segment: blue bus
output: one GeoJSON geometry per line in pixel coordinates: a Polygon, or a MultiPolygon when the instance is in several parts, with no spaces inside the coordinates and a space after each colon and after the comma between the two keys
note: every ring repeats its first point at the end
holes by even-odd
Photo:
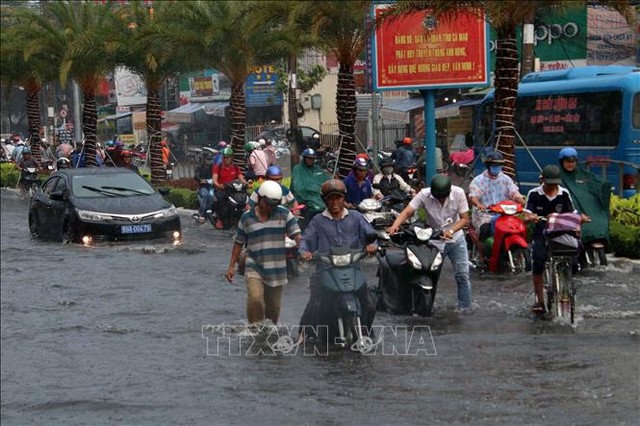
{"type": "MultiPolygon", "coordinates": [[[[515,111],[517,181],[523,193],[538,185],[541,168],[549,164],[558,164],[558,151],[566,146],[577,148],[581,165],[585,165],[595,173],[602,175],[612,184],[615,194],[628,197],[636,193],[640,171],[640,67],[610,65],[580,67],[563,70],[531,73],[523,78],[519,85],[515,111]]],[[[477,153],[487,146],[496,146],[494,120],[494,92],[490,91],[482,101],[473,127],[473,140],[477,153]]],[[[484,170],[482,162],[476,161],[476,172],[484,170]]]]}

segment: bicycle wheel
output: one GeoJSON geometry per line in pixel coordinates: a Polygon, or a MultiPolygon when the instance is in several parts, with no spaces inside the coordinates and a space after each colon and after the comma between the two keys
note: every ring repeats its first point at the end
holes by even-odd
{"type": "Polygon", "coordinates": [[[556,296],[555,298],[556,291],[554,283],[554,277],[553,266],[550,260],[545,264],[544,276],[543,274],[546,301],[545,306],[548,313],[555,312],[555,304],[556,296]]]}
{"type": "Polygon", "coordinates": [[[557,291],[556,304],[556,312],[557,318],[564,320],[568,320],[573,324],[573,316],[574,304],[571,286],[571,280],[572,280],[570,259],[564,258],[556,263],[556,287],[557,291]]]}

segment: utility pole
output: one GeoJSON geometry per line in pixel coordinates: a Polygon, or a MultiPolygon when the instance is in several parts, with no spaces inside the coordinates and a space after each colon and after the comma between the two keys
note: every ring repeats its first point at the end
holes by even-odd
{"type": "Polygon", "coordinates": [[[288,59],[289,82],[288,95],[288,112],[290,127],[289,129],[292,140],[289,141],[290,145],[291,167],[295,166],[298,162],[300,152],[300,139],[298,133],[297,101],[296,91],[297,87],[297,56],[292,54],[288,59]]]}
{"type": "Polygon", "coordinates": [[[522,54],[520,74],[520,79],[527,74],[534,71],[534,32],[535,28],[533,23],[534,19],[534,13],[530,13],[524,20],[522,34],[523,34],[522,41],[522,54]]]}
{"type": "Polygon", "coordinates": [[[82,128],[81,107],[81,103],[80,90],[78,85],[75,80],[72,81],[73,93],[73,102],[74,136],[74,141],[76,144],[82,142],[82,128]]]}

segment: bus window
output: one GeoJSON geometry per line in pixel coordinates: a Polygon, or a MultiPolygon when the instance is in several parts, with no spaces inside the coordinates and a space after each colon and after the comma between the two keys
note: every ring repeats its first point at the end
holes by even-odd
{"type": "Polygon", "coordinates": [[[640,128],[640,92],[634,95],[633,101],[632,120],[632,124],[634,128],[640,128]]]}
{"type": "Polygon", "coordinates": [[[561,146],[568,140],[572,140],[576,146],[617,146],[620,135],[620,131],[622,100],[622,93],[617,91],[582,93],[555,95],[546,95],[522,97],[517,100],[515,123],[518,130],[527,145],[532,146],[561,146]]]}
{"type": "Polygon", "coordinates": [[[480,110],[476,119],[477,126],[476,127],[473,135],[473,139],[476,146],[484,146],[491,137],[493,132],[493,124],[494,104],[492,102],[483,105],[480,110]]]}

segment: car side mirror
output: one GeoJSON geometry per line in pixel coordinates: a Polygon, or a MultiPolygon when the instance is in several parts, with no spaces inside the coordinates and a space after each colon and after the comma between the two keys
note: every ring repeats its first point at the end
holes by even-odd
{"type": "Polygon", "coordinates": [[[53,192],[49,194],[49,198],[53,200],[61,201],[69,199],[66,191],[60,190],[62,191],[53,191],[53,192]]]}
{"type": "Polygon", "coordinates": [[[158,188],[158,192],[163,196],[168,196],[171,190],[171,189],[167,187],[160,187],[162,188],[158,188]]]}

